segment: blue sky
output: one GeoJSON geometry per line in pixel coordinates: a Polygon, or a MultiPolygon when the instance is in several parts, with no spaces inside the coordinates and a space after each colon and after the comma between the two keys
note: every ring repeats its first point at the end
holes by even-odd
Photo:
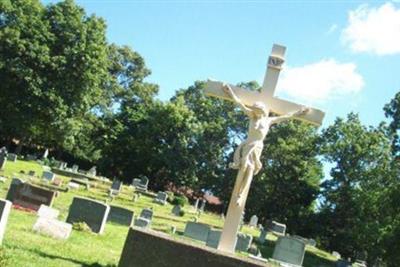
{"type": "Polygon", "coordinates": [[[343,116],[352,111],[360,113],[362,121],[366,124],[377,125],[384,117],[382,108],[400,89],[400,2],[336,1],[170,1],[100,1],[82,1],[76,1],[90,14],[94,13],[107,21],[109,41],[122,45],[129,45],[143,56],[152,73],[148,80],[160,86],[160,98],[164,100],[169,99],[177,89],[186,88],[198,80],[212,78],[233,83],[244,81],[256,80],[261,84],[265,72],[267,59],[274,42],[287,46],[286,61],[286,68],[279,81],[277,93],[280,97],[323,109],[327,113],[324,126],[328,125],[338,116],[343,116]]]}

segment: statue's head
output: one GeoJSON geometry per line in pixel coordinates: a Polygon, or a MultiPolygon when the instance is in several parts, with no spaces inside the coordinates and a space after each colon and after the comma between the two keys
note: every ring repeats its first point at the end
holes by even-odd
{"type": "Polygon", "coordinates": [[[261,115],[269,116],[268,115],[268,110],[265,105],[264,103],[258,101],[256,102],[252,105],[252,109],[257,113],[261,115]]]}

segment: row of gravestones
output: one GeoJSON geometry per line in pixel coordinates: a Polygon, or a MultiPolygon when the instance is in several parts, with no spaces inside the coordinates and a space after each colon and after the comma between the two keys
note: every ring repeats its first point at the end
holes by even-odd
{"type": "MultiPolygon", "coordinates": [[[[284,263],[301,266],[303,262],[305,251],[306,242],[302,238],[295,236],[291,237],[282,235],[278,238],[272,258],[273,260],[284,263]]],[[[217,229],[212,229],[209,225],[195,222],[187,222],[184,233],[185,236],[205,243],[207,247],[217,248],[218,246],[222,231],[217,229]]],[[[251,246],[252,240],[252,236],[241,233],[238,233],[236,247],[235,245],[235,250],[240,251],[247,252],[251,246]]],[[[260,235],[259,240],[265,241],[267,232],[263,230],[260,235]]],[[[282,233],[282,228],[277,229],[282,233]]]]}
{"type": "MultiPolygon", "coordinates": [[[[121,207],[113,206],[109,206],[100,202],[83,198],[75,197],[71,206],[67,221],[68,222],[76,222],[80,220],[80,218],[90,226],[92,221],[96,221],[91,228],[96,232],[102,232],[103,221],[108,218],[108,220],[114,222],[130,226],[132,223],[134,216],[133,211],[121,207]]],[[[31,210],[38,211],[41,205],[51,207],[54,201],[56,194],[56,192],[29,184],[17,178],[14,178],[11,183],[6,199],[15,205],[31,210]]],[[[142,217],[151,221],[151,217],[144,215],[142,217]]]]}
{"type": "MultiPolygon", "coordinates": [[[[217,248],[221,236],[222,230],[212,229],[209,225],[195,222],[187,222],[184,232],[184,236],[200,241],[204,242],[208,246],[213,248],[217,248]]],[[[237,237],[237,240],[235,248],[238,251],[242,251],[247,252],[252,242],[252,236],[250,235],[239,233],[237,237]]]]}

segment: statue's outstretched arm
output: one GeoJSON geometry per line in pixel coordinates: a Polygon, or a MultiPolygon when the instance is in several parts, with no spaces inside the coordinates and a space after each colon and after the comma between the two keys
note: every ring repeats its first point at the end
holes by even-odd
{"type": "Polygon", "coordinates": [[[241,108],[246,114],[252,113],[252,110],[244,105],[243,103],[236,95],[233,91],[231,87],[227,84],[224,84],[223,87],[224,92],[232,98],[241,108]]]}
{"type": "Polygon", "coordinates": [[[287,120],[295,116],[299,116],[307,114],[310,110],[310,108],[306,107],[303,106],[300,110],[293,112],[291,112],[287,114],[280,116],[279,116],[272,118],[272,123],[274,124],[282,122],[287,120]]]}

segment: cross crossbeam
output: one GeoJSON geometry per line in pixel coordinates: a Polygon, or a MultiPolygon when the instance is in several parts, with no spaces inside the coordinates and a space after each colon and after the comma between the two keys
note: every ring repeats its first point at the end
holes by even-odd
{"type": "MultiPolygon", "coordinates": [[[[280,71],[284,61],[284,53],[286,49],[285,47],[278,45],[274,45],[272,51],[270,58],[269,56],[268,66],[261,91],[252,91],[242,88],[236,86],[230,85],[234,92],[242,101],[246,106],[251,106],[256,102],[263,102],[270,111],[278,115],[284,115],[301,109],[302,105],[289,101],[274,97],[274,93],[277,83],[280,71]]],[[[233,101],[223,90],[224,83],[218,81],[208,80],[204,89],[206,95],[233,101]]],[[[294,118],[311,123],[315,125],[321,125],[323,119],[325,114],[321,110],[314,108],[310,108],[310,110],[307,114],[294,118]]]]}

